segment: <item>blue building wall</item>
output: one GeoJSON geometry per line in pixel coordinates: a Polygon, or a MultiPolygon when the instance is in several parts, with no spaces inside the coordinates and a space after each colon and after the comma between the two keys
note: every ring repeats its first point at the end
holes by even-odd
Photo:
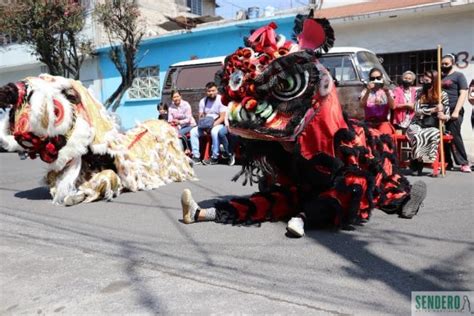
{"type": "MultiPolygon", "coordinates": [[[[163,85],[166,72],[169,66],[175,63],[188,60],[193,56],[204,58],[226,55],[230,54],[238,47],[243,45],[243,37],[249,35],[250,31],[274,21],[278,24],[277,33],[282,34],[290,39],[292,32],[294,17],[293,15],[272,18],[242,21],[205,28],[194,29],[190,32],[177,34],[166,35],[152,39],[144,40],[140,47],[139,67],[159,66],[160,72],[160,84],[163,85]]],[[[156,105],[160,102],[160,98],[148,99],[130,99],[127,92],[123,99],[122,103],[117,112],[121,119],[124,129],[132,128],[137,122],[157,117],[156,105]]],[[[102,84],[101,92],[102,102],[111,95],[120,83],[120,75],[108,56],[109,47],[98,49],[100,73],[102,84]]]]}

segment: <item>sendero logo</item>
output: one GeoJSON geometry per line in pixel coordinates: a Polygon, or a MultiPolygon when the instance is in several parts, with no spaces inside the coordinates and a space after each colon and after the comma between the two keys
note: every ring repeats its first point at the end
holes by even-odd
{"type": "Polygon", "coordinates": [[[412,316],[437,315],[474,315],[474,291],[434,291],[432,292],[416,291],[412,293],[411,306],[412,316]],[[471,301],[473,305],[471,308],[471,301]]]}

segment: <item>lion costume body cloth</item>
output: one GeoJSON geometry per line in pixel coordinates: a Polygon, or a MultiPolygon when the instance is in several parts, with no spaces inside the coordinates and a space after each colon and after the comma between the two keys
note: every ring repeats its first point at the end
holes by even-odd
{"type": "Polygon", "coordinates": [[[32,159],[39,157],[49,165],[45,181],[49,188],[55,204],[68,205],[92,201],[104,198],[110,200],[124,190],[132,191],[153,189],[173,181],[183,181],[193,179],[194,173],[179,145],[176,130],[164,121],[149,120],[124,133],[119,132],[115,121],[104,108],[79,81],[48,75],[41,75],[37,77],[31,77],[1,88],[0,94],[1,104],[10,106],[9,115],[4,116],[0,124],[0,140],[5,148],[10,151],[24,150],[32,159]]]}
{"type": "Polygon", "coordinates": [[[226,58],[223,68],[216,76],[223,102],[228,105],[228,114],[231,132],[242,137],[244,146],[244,160],[242,170],[233,180],[244,177],[244,183],[258,183],[260,191],[247,198],[237,198],[216,203],[216,222],[250,224],[269,220],[273,221],[286,219],[302,213],[308,224],[329,223],[338,227],[350,227],[355,223],[368,220],[372,209],[376,207],[388,213],[399,213],[409,198],[410,184],[398,171],[390,135],[383,135],[360,122],[346,118],[343,114],[331,75],[318,60],[319,55],[330,48],[334,41],[334,32],[326,19],[315,19],[300,15],[295,20],[295,37],[298,43],[289,40],[275,32],[277,26],[273,23],[255,30],[245,41],[245,45],[226,58]]]}

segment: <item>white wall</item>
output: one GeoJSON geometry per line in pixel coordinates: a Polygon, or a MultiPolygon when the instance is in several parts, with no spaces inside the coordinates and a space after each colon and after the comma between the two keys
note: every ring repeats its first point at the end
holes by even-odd
{"type": "Polygon", "coordinates": [[[101,98],[101,82],[99,75],[98,58],[93,57],[85,60],[81,67],[80,77],[80,81],[82,82],[85,87],[93,91],[95,97],[100,100],[101,98]]]}
{"type": "Polygon", "coordinates": [[[6,72],[0,72],[0,86],[2,86],[6,84],[11,82],[15,82],[19,81],[24,78],[30,76],[36,76],[42,73],[41,68],[38,64],[38,66],[33,66],[30,68],[26,68],[19,70],[14,70],[6,72]]]}

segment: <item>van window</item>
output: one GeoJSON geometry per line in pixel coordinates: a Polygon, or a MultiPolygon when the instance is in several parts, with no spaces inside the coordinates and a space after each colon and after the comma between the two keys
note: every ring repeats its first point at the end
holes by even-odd
{"type": "Polygon", "coordinates": [[[170,70],[168,72],[167,76],[165,80],[165,84],[164,88],[167,89],[171,89],[173,85],[173,75],[177,70],[177,68],[170,68],[170,70]]]}
{"type": "Polygon", "coordinates": [[[176,88],[180,90],[193,89],[204,89],[205,85],[210,81],[214,81],[215,73],[223,67],[219,63],[214,65],[208,65],[196,67],[188,67],[182,68],[178,75],[176,82],[176,88]]]}
{"type": "Polygon", "coordinates": [[[371,69],[375,67],[379,69],[383,72],[385,78],[389,78],[376,55],[372,53],[364,51],[361,51],[356,54],[358,63],[360,68],[360,74],[362,78],[361,79],[368,81],[369,73],[371,69]]]}
{"type": "Polygon", "coordinates": [[[357,78],[355,70],[351,60],[349,56],[339,55],[341,56],[322,56],[319,61],[328,69],[338,82],[348,81],[352,81],[357,80],[357,78]]]}

